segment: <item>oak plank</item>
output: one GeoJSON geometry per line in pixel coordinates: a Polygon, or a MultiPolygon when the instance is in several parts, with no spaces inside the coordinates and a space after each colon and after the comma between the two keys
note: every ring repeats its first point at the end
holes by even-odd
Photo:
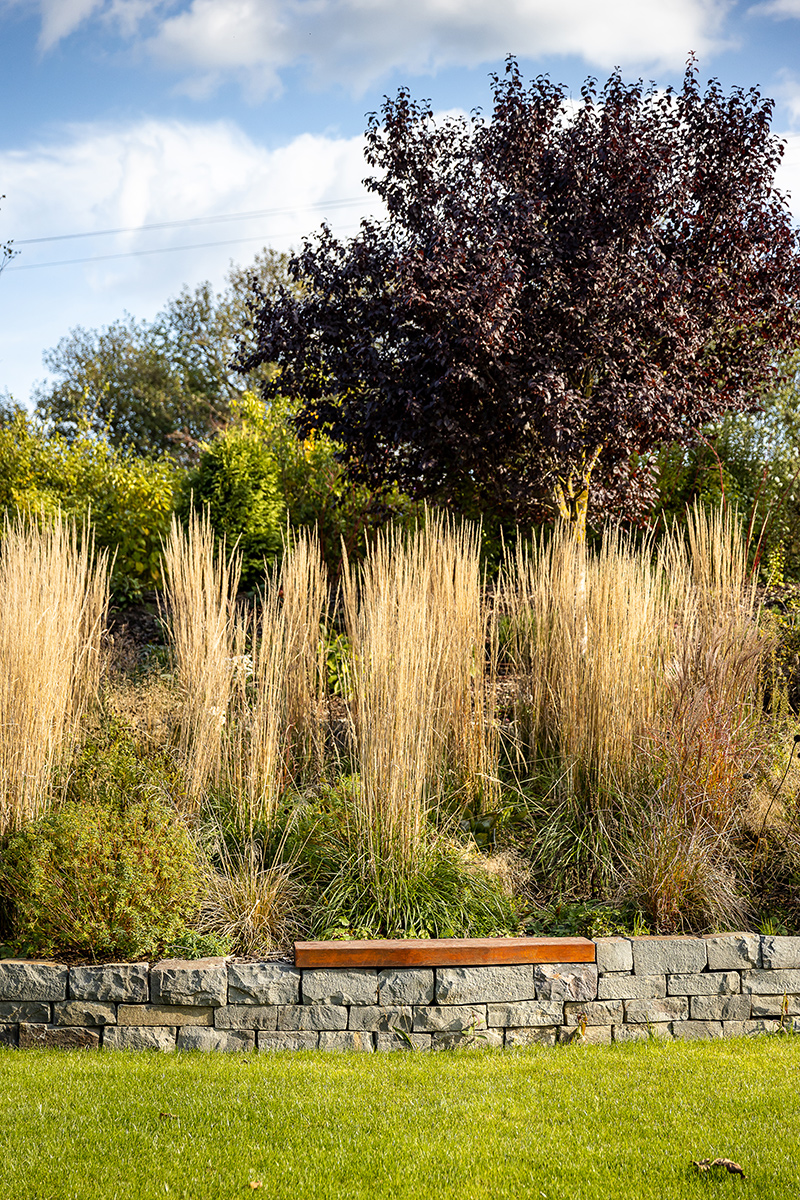
{"type": "Polygon", "coordinates": [[[449,966],[567,962],[595,962],[595,947],[591,940],[580,937],[521,937],[515,938],[436,939],[413,939],[295,942],[295,965],[299,968],[338,967],[449,966]]]}

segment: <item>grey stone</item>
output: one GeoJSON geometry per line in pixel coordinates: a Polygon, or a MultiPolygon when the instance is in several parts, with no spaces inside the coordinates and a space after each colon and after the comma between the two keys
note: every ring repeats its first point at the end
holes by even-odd
{"type": "Polygon", "coordinates": [[[401,1029],[407,1032],[411,1032],[413,1021],[413,1015],[411,1005],[391,1007],[365,1006],[353,1006],[349,1011],[349,1021],[348,1028],[355,1031],[391,1033],[395,1029],[401,1029]]]}
{"type": "Polygon", "coordinates": [[[569,1002],[564,1004],[564,1026],[577,1026],[585,1018],[587,1027],[596,1026],[609,1026],[624,1023],[623,1001],[590,1001],[588,1002],[569,1002]]]}
{"type": "Polygon", "coordinates": [[[633,960],[631,943],[630,939],[619,937],[594,938],[596,953],[596,964],[600,975],[612,972],[630,972],[633,968],[633,960]]]}
{"type": "Polygon", "coordinates": [[[690,1016],[692,1020],[711,1021],[743,1021],[749,1019],[751,1015],[751,996],[742,994],[730,996],[693,996],[690,1000],[690,1016]]]}
{"type": "Polygon", "coordinates": [[[332,1031],[326,1030],[319,1033],[319,1050],[372,1052],[374,1048],[373,1036],[370,1032],[347,1031],[332,1031]]]}
{"type": "Polygon", "coordinates": [[[392,1033],[377,1032],[375,1040],[375,1050],[379,1052],[386,1052],[400,1050],[430,1051],[432,1045],[432,1034],[407,1033],[402,1037],[392,1033]]]}
{"type": "Polygon", "coordinates": [[[649,1023],[655,1024],[689,1019],[689,1002],[687,997],[673,997],[672,998],[635,1000],[625,1002],[625,1011],[626,1023],[636,1024],[649,1023]]]}
{"type": "Polygon", "coordinates": [[[358,968],[352,969],[307,969],[302,972],[302,999],[304,1004],[345,1005],[374,1005],[378,1003],[377,988],[378,982],[376,970],[358,968]]]}
{"type": "Polygon", "coordinates": [[[118,963],[98,965],[74,966],[69,969],[69,999],[74,1000],[83,1000],[100,1002],[145,1003],[149,998],[149,967],[147,962],[135,963],[118,963]]]}
{"type": "Polygon", "coordinates": [[[432,1033],[432,1050],[439,1051],[461,1049],[492,1049],[501,1048],[504,1043],[503,1030],[488,1029],[480,1032],[465,1031],[437,1032],[432,1033]]]}
{"type": "Polygon", "coordinates": [[[585,1045],[610,1045],[612,1040],[612,1027],[608,1025],[587,1025],[584,1031],[573,1025],[560,1026],[559,1033],[559,1041],[563,1043],[569,1043],[585,1045]]]}
{"type": "Polygon", "coordinates": [[[620,1043],[646,1041],[656,1038],[669,1040],[672,1036],[672,1024],[667,1022],[656,1022],[645,1025],[617,1025],[613,1027],[613,1042],[620,1043]]]}
{"type": "Polygon", "coordinates": [[[536,985],[536,999],[556,1001],[577,1001],[592,1000],[597,997],[598,971],[596,964],[537,964],[533,971],[536,985]]]}
{"type": "Polygon", "coordinates": [[[738,1037],[742,1037],[746,1035],[745,1025],[747,1023],[743,1021],[723,1021],[722,1025],[723,1029],[723,1038],[738,1037]]]}
{"type": "Polygon", "coordinates": [[[742,973],[741,979],[743,992],[757,995],[778,995],[800,993],[800,969],[768,970],[754,970],[742,973]]]}
{"type": "Polygon", "coordinates": [[[12,1024],[0,1024],[0,1046],[16,1048],[18,1044],[18,1028],[16,1023],[12,1024]]]}
{"type": "Polygon", "coordinates": [[[699,974],[669,976],[667,982],[669,995],[705,996],[722,995],[734,995],[740,993],[740,974],[734,970],[727,972],[710,972],[699,974]]]}
{"type": "Polygon", "coordinates": [[[100,1044],[100,1032],[96,1029],[72,1027],[57,1027],[39,1024],[20,1023],[19,1028],[18,1044],[20,1049],[32,1048],[89,1049],[98,1049],[100,1044]]]}
{"type": "Polygon", "coordinates": [[[432,1033],[437,1032],[459,1032],[486,1029],[486,1005],[453,1006],[436,1006],[414,1007],[413,1012],[414,1016],[413,1027],[414,1032],[432,1033]]]}
{"type": "Polygon", "coordinates": [[[214,1009],[210,1007],[179,1006],[153,1003],[148,1005],[119,1005],[117,1011],[117,1024],[125,1027],[142,1026],[212,1026],[214,1022],[214,1009]]]}
{"type": "Polygon", "coordinates": [[[434,1000],[434,973],[432,969],[418,968],[392,968],[380,971],[378,977],[378,1003],[385,1006],[402,1005],[419,1005],[432,1004],[434,1000]]]}
{"type": "Polygon", "coordinates": [[[45,1003],[26,1001],[6,1001],[0,1003],[0,1022],[16,1023],[23,1022],[42,1024],[50,1024],[50,1005],[45,1003]]]}
{"type": "Polygon", "coordinates": [[[633,951],[634,971],[636,975],[681,974],[697,974],[707,967],[707,955],[706,944],[704,938],[679,936],[669,937],[646,936],[634,939],[632,945],[633,951]]]}
{"type": "Polygon", "coordinates": [[[347,1029],[348,1010],[345,1006],[318,1004],[311,1005],[279,1006],[277,1017],[277,1029],[283,1031],[343,1031],[347,1029]]]}
{"type": "Polygon", "coordinates": [[[177,1040],[177,1050],[186,1050],[234,1052],[241,1051],[252,1051],[255,1047],[255,1032],[251,1030],[224,1031],[213,1028],[194,1027],[179,1028],[177,1040]]]}
{"type": "Polygon", "coordinates": [[[152,1050],[166,1052],[173,1051],[176,1047],[176,1028],[172,1026],[118,1026],[107,1026],[103,1031],[103,1040],[102,1045],[104,1050],[152,1050]]]}
{"type": "Polygon", "coordinates": [[[721,1021],[707,1020],[691,1020],[673,1022],[672,1032],[675,1038],[681,1040],[706,1040],[719,1038],[723,1037],[723,1026],[721,1021]]]}
{"type": "Polygon", "coordinates": [[[487,1009],[487,1022],[490,1027],[527,1027],[560,1025],[563,1021],[563,1004],[559,1001],[525,1001],[513,1004],[488,1004],[487,1009]]]}
{"type": "Polygon", "coordinates": [[[278,1007],[261,1005],[230,1005],[214,1010],[214,1024],[217,1029],[228,1030],[276,1030],[278,1023],[278,1007]]]}
{"type": "Polygon", "coordinates": [[[210,958],[188,961],[175,959],[159,961],[151,970],[151,999],[153,1003],[180,1006],[221,1006],[227,1003],[228,982],[226,960],[222,958],[210,958]]]}
{"type": "Polygon", "coordinates": [[[760,966],[761,940],[758,934],[744,933],[731,933],[727,934],[705,936],[709,971],[744,970],[760,966]]]}
{"type": "Polygon", "coordinates": [[[779,1020],[774,1020],[759,1019],[744,1021],[744,1030],[745,1036],[756,1036],[776,1033],[780,1027],[779,1020]]]}
{"type": "Polygon", "coordinates": [[[800,968],[800,937],[774,936],[762,936],[761,943],[762,965],[764,969],[787,969],[800,968]]]}
{"type": "Polygon", "coordinates": [[[257,1038],[257,1046],[259,1051],[288,1051],[317,1050],[319,1042],[319,1033],[312,1031],[282,1031],[258,1031],[257,1038]]]}
{"type": "Polygon", "coordinates": [[[438,968],[436,972],[436,1003],[458,1005],[477,1003],[485,1003],[490,999],[496,1002],[536,999],[536,989],[532,964],[510,965],[438,968]]]}
{"type": "Polygon", "coordinates": [[[117,1020],[116,1009],[114,1004],[90,1001],[65,1001],[54,1003],[52,1023],[58,1026],[98,1026],[115,1024],[117,1020]]]}
{"type": "Polygon", "coordinates": [[[29,1001],[58,1001],[66,999],[68,976],[68,966],[49,962],[35,962],[24,960],[1,960],[0,965],[0,998],[6,1001],[18,1000],[29,1001]]]}
{"type": "Polygon", "coordinates": [[[611,974],[598,978],[598,1000],[664,998],[666,994],[666,978],[663,974],[646,976],[624,975],[611,974]]]}
{"type": "Polygon", "coordinates": [[[280,962],[270,963],[246,963],[228,962],[228,1004],[242,1003],[264,1005],[298,1004],[300,1000],[300,988],[301,974],[300,970],[288,964],[280,962]]]}
{"type": "Polygon", "coordinates": [[[782,995],[764,996],[750,996],[751,1012],[747,1015],[756,1018],[774,1018],[779,1019],[784,1012],[784,1002],[786,1006],[786,1016],[800,1016],[800,996],[786,994],[782,995]]]}
{"type": "Polygon", "coordinates": [[[558,1027],[554,1026],[539,1026],[541,1027],[505,1028],[505,1046],[511,1048],[529,1046],[535,1044],[554,1046],[558,1035],[558,1027]]]}

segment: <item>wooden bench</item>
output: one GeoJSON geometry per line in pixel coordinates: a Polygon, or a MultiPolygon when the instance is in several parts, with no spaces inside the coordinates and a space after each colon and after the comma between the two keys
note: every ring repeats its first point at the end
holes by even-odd
{"type": "Polygon", "coordinates": [[[298,968],[362,968],[458,966],[576,962],[592,964],[595,960],[595,946],[591,940],[580,937],[520,937],[514,938],[426,939],[294,942],[295,964],[298,968]]]}

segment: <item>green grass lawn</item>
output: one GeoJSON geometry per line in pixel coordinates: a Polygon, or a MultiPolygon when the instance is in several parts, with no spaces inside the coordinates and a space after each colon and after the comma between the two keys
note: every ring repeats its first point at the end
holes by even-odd
{"type": "Polygon", "coordinates": [[[656,1042],[607,1048],[571,1046],[513,1052],[473,1051],[434,1054],[349,1055],[323,1054],[245,1055],[0,1051],[0,1200],[144,1200],[165,1196],[206,1200],[260,1194],[273,1200],[396,1198],[427,1200],[607,1198],[641,1200],[720,1195],[763,1200],[800,1196],[800,1037],[690,1044],[656,1042]],[[725,1156],[742,1164],[747,1179],[697,1177],[691,1159],[725,1156]]]}

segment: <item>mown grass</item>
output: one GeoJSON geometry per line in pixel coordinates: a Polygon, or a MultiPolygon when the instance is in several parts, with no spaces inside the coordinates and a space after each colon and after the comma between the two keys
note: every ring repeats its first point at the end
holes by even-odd
{"type": "Polygon", "coordinates": [[[17,1200],[84,1200],[169,1197],[203,1200],[258,1194],[277,1200],[435,1197],[439,1200],[576,1197],[580,1200],[655,1200],[720,1195],[765,1199],[800,1195],[797,1130],[800,1125],[800,1039],[761,1039],[699,1044],[651,1043],[623,1046],[362,1056],[301,1054],[247,1056],[115,1054],[3,1051],[0,1055],[0,1196],[17,1200]],[[719,1155],[740,1162],[747,1176],[699,1177],[690,1161],[719,1155]]]}

